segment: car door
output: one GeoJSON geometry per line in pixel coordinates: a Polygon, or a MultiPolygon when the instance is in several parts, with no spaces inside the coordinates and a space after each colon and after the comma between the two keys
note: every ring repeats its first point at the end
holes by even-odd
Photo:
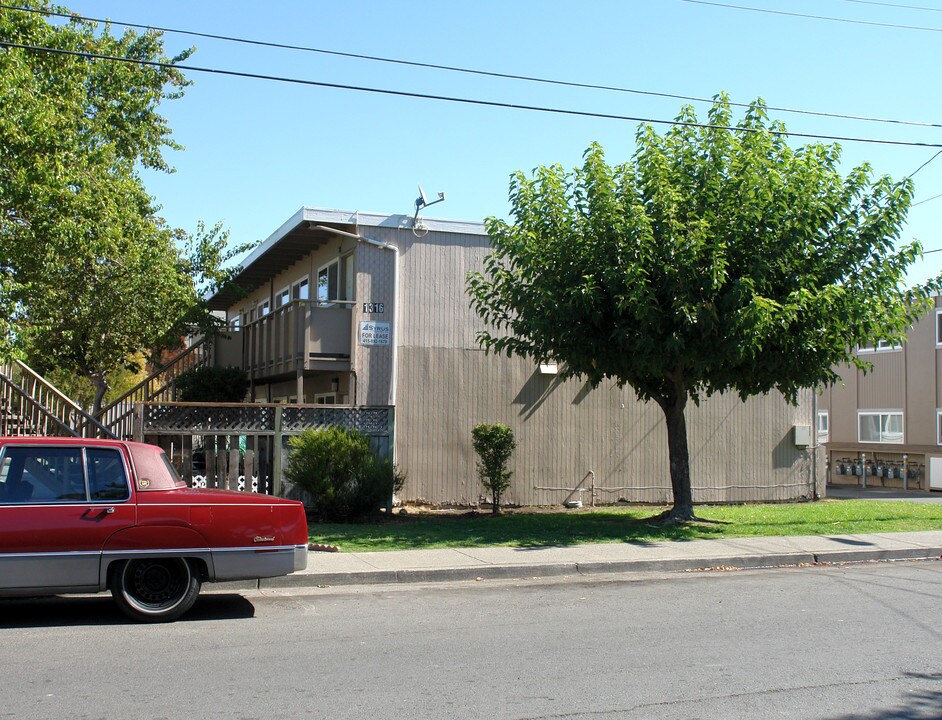
{"type": "Polygon", "coordinates": [[[111,534],[136,524],[136,507],[132,498],[127,461],[120,447],[38,444],[12,444],[4,447],[0,456],[0,589],[40,589],[98,587],[102,547],[111,534]]]}

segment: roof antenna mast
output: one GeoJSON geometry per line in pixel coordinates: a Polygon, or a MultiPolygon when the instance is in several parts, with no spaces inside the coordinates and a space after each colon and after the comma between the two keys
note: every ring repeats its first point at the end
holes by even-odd
{"type": "Polygon", "coordinates": [[[427,229],[421,222],[418,217],[420,210],[428,206],[441,202],[445,200],[445,192],[438,192],[438,199],[430,202],[428,200],[424,190],[419,184],[419,196],[415,201],[415,213],[413,219],[413,233],[418,237],[428,233],[427,229]]]}

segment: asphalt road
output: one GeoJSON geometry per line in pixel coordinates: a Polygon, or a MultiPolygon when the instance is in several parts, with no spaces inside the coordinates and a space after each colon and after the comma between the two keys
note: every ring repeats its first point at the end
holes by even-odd
{"type": "Polygon", "coordinates": [[[696,718],[909,719],[942,718],[942,561],[834,567],[695,573],[657,577],[544,580],[318,589],[292,595],[271,591],[203,596],[192,614],[175,624],[154,626],[127,624],[106,597],[0,601],[0,718],[240,718],[485,718],[489,720],[545,718],[696,718]]]}

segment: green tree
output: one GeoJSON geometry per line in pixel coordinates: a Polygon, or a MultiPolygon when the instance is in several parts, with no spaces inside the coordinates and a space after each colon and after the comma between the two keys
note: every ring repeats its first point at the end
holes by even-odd
{"type": "MultiPolygon", "coordinates": [[[[134,355],[178,344],[183,333],[213,329],[218,323],[201,303],[200,290],[229,278],[221,264],[245,248],[225,251],[226,234],[217,226],[208,230],[201,225],[193,236],[166,227],[140,177],[138,168],[171,171],[162,154],[165,149],[178,149],[165,118],[157,112],[161,101],[180,97],[188,81],[173,65],[189,56],[191,49],[169,59],[164,53],[160,32],[112,34],[111,28],[72,18],[65,22],[50,23],[41,11],[63,10],[35,0],[28,0],[21,9],[0,9],[0,192],[0,316],[10,319],[9,340],[43,369],[69,368],[95,384],[94,409],[98,409],[116,370],[135,368],[134,355]],[[142,63],[111,60],[93,55],[129,58],[142,63]]],[[[10,354],[10,341],[0,352],[10,354]]]]}
{"type": "Polygon", "coordinates": [[[838,170],[840,147],[818,143],[791,149],[782,124],[768,121],[764,104],[756,100],[735,127],[727,97],[721,94],[711,108],[706,123],[699,124],[692,108],[685,107],[670,130],[661,135],[645,125],[638,130],[636,152],[629,162],[610,168],[597,144],[587,150],[582,168],[567,174],[559,165],[538,168],[531,179],[518,171],[509,185],[514,224],[491,218],[486,221],[493,248],[480,272],[468,274],[468,289],[474,309],[488,325],[477,339],[488,351],[562,362],[562,377],[585,378],[594,387],[607,378],[632,387],[641,401],[655,400],[666,418],[673,505],[663,519],[674,522],[694,519],[685,413],[686,403],[729,390],[744,398],[776,390],[793,403],[800,389],[839,381],[835,368],[843,362],[866,368],[852,352],[855,346],[883,339],[898,343],[941,285],[938,278],[920,287],[905,287],[905,270],[922,252],[917,242],[894,249],[914,191],[910,179],[874,178],[867,164],[843,177],[838,170]]]}
{"type": "Polygon", "coordinates": [[[481,423],[474,426],[472,430],[472,441],[473,447],[478,456],[477,466],[481,482],[485,489],[492,494],[492,514],[499,514],[501,510],[501,496],[510,485],[511,471],[507,470],[507,464],[517,444],[512,429],[500,423],[493,424],[481,423]]]}

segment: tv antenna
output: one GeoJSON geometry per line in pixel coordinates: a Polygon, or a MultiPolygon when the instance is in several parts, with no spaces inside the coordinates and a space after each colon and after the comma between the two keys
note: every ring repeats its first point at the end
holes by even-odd
{"type": "Polygon", "coordinates": [[[422,186],[418,184],[419,196],[415,201],[415,213],[413,219],[413,233],[420,237],[419,233],[424,230],[423,235],[427,233],[427,228],[421,222],[418,217],[420,210],[428,206],[441,202],[445,200],[445,192],[438,192],[438,199],[430,202],[422,186]]]}

